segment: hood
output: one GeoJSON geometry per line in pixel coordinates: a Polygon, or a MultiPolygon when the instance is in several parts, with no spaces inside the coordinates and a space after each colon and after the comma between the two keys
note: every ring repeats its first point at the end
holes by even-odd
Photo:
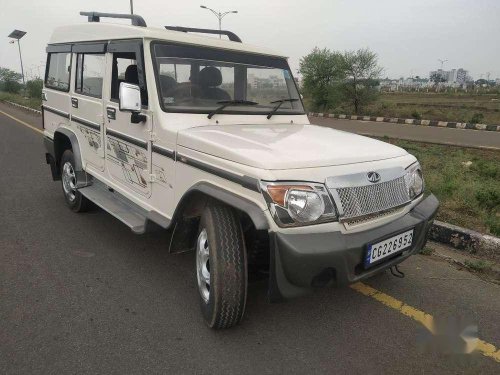
{"type": "Polygon", "coordinates": [[[408,155],[405,150],[390,144],[366,137],[325,127],[310,125],[276,124],[272,125],[226,125],[204,126],[187,129],[179,132],[178,145],[221,158],[253,167],[271,170],[333,166],[387,159],[408,155]]]}

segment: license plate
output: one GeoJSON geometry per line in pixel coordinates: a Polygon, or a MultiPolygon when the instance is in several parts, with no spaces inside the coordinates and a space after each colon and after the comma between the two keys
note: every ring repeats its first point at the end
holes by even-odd
{"type": "Polygon", "coordinates": [[[375,263],[384,258],[388,257],[397,253],[401,251],[406,248],[411,247],[412,243],[414,230],[412,229],[405,232],[392,237],[380,242],[373,244],[368,245],[368,249],[365,260],[365,266],[369,266],[375,263]]]}

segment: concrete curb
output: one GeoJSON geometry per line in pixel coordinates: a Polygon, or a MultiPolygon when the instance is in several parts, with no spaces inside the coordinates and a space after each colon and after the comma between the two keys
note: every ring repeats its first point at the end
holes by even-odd
{"type": "Polygon", "coordinates": [[[5,103],[23,110],[31,112],[36,114],[41,115],[41,111],[25,106],[9,101],[5,100],[0,100],[5,103]]]}
{"type": "Polygon", "coordinates": [[[429,239],[452,246],[453,248],[486,258],[490,259],[496,262],[500,263],[500,238],[493,236],[480,233],[475,231],[460,227],[447,223],[435,220],[429,235],[429,239]]]}
{"type": "Polygon", "coordinates": [[[487,131],[496,131],[500,132],[500,125],[473,124],[469,123],[451,122],[431,120],[422,120],[398,118],[366,116],[348,115],[338,114],[318,113],[310,112],[307,116],[314,117],[321,117],[339,119],[368,121],[379,122],[384,122],[400,124],[418,125],[422,126],[441,127],[461,129],[465,129],[487,131]]]}

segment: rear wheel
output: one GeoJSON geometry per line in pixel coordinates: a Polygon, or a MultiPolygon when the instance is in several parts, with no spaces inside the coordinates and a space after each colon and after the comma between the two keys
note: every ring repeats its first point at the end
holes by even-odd
{"type": "Polygon", "coordinates": [[[200,221],[199,233],[196,245],[196,269],[201,308],[204,318],[209,327],[218,329],[231,327],[239,323],[243,316],[245,308],[247,291],[247,265],[246,252],[243,235],[239,219],[235,211],[230,207],[217,203],[207,205],[200,221]]]}
{"type": "Polygon", "coordinates": [[[62,188],[67,206],[74,212],[86,212],[90,206],[90,201],[81,194],[76,188],[76,184],[77,182],[76,177],[74,157],[73,151],[69,149],[64,151],[60,161],[61,171],[61,176],[62,188]]]}

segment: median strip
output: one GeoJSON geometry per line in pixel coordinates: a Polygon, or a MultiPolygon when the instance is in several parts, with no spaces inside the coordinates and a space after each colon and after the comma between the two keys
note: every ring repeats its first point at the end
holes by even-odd
{"type": "MultiPolygon", "coordinates": [[[[350,287],[354,290],[381,303],[386,306],[420,323],[430,332],[434,334],[434,318],[432,315],[428,314],[397,299],[365,284],[360,282],[350,285],[350,287]]],[[[500,350],[494,345],[479,339],[478,339],[475,346],[475,351],[500,363],[500,350]]]]}
{"type": "Polygon", "coordinates": [[[470,123],[452,122],[432,120],[424,120],[401,118],[367,116],[365,116],[338,114],[320,113],[309,112],[308,117],[321,117],[338,119],[364,121],[382,122],[411,125],[417,125],[435,127],[442,127],[458,129],[465,129],[485,131],[496,131],[500,132],[500,125],[491,125],[476,123],[470,123]]]}

